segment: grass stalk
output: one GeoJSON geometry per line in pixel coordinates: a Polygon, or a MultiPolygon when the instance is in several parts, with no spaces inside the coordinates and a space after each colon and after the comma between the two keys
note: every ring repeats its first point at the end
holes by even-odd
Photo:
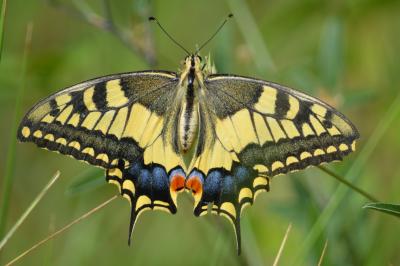
{"type": "Polygon", "coordinates": [[[26,33],[24,51],[22,64],[21,79],[21,83],[17,92],[15,103],[15,112],[14,119],[12,120],[10,140],[6,158],[5,172],[2,187],[2,193],[0,213],[0,237],[4,236],[4,233],[7,221],[8,211],[10,203],[10,197],[14,179],[15,171],[15,161],[16,139],[18,123],[20,117],[21,109],[21,102],[23,94],[25,87],[25,80],[27,64],[28,56],[30,50],[32,37],[33,27],[33,23],[28,23],[26,33]]]}
{"type": "Polygon", "coordinates": [[[279,262],[281,256],[287,240],[289,234],[291,230],[292,224],[293,223],[290,223],[287,229],[283,239],[281,243],[280,247],[273,263],[273,266],[277,266],[279,262]]]}
{"type": "Polygon", "coordinates": [[[0,60],[1,62],[3,47],[4,37],[5,19],[6,14],[7,0],[3,0],[0,9],[0,60]]]}
{"type": "Polygon", "coordinates": [[[328,243],[328,240],[326,240],[324,246],[320,257],[318,262],[318,266],[321,266],[325,255],[328,243]]]}
{"type": "Polygon", "coordinates": [[[339,175],[330,170],[325,167],[321,166],[317,166],[318,168],[330,176],[334,178],[351,189],[358,193],[367,199],[374,202],[378,202],[378,200],[373,196],[367,192],[356,186],[339,175]]]}
{"type": "Polygon", "coordinates": [[[119,196],[115,195],[109,199],[92,209],[76,219],[66,225],[50,235],[38,242],[28,249],[23,252],[19,255],[6,264],[5,266],[9,266],[12,265],[36,249],[57,236],[67,230],[74,225],[87,218],[93,214],[100,210],[109,204],[119,196]]]}
{"type": "Polygon", "coordinates": [[[86,1],[74,0],[72,6],[67,5],[58,0],[48,0],[51,4],[68,14],[77,17],[86,23],[96,28],[110,33],[131,51],[136,55],[142,58],[151,66],[155,66],[157,60],[153,45],[145,47],[139,43],[138,39],[131,31],[117,27],[111,12],[110,2],[107,0],[103,0],[103,5],[105,12],[104,17],[93,11],[86,1]]]}
{"type": "Polygon", "coordinates": [[[60,172],[58,170],[51,179],[43,189],[32,202],[26,210],[10,230],[1,241],[0,244],[0,252],[2,249],[8,241],[28,216],[36,206],[51,187],[57,180],[60,176],[60,172]]]}

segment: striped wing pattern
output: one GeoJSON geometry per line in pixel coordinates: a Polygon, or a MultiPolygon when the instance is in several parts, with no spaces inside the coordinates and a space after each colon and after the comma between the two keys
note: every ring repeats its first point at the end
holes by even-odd
{"type": "Polygon", "coordinates": [[[119,158],[129,162],[135,160],[143,155],[145,147],[160,134],[163,127],[163,115],[166,111],[167,106],[165,103],[174,97],[174,92],[177,82],[176,75],[168,73],[140,72],[138,73],[124,74],[104,77],[85,82],[63,90],[41,101],[28,112],[20,125],[18,136],[19,140],[34,142],[39,146],[65,154],[71,155],[77,159],[105,168],[115,165],[119,158]]]}
{"type": "Polygon", "coordinates": [[[168,132],[164,129],[168,123],[166,114],[170,112],[173,105],[178,79],[175,73],[169,72],[162,72],[144,71],[103,77],[85,82],[60,91],[41,101],[30,110],[23,119],[18,130],[18,140],[33,142],[40,147],[72,156],[77,159],[106,169],[106,175],[107,181],[118,186],[122,195],[130,201],[132,210],[130,230],[132,230],[136,219],[142,211],[150,209],[161,209],[172,213],[176,213],[175,193],[170,193],[170,189],[168,173],[173,169],[182,172],[183,165],[180,157],[166,140],[168,132]]]}
{"type": "Polygon", "coordinates": [[[233,224],[236,231],[238,248],[240,251],[240,217],[243,207],[252,203],[259,192],[269,190],[269,184],[270,178],[276,175],[303,169],[309,166],[342,159],[346,155],[355,150],[355,140],[360,136],[351,122],[336,110],[319,100],[294,90],[272,83],[243,77],[224,75],[214,75],[207,78],[204,83],[211,122],[209,131],[213,136],[197,159],[195,168],[205,175],[203,190],[195,208],[195,215],[202,215],[206,213],[208,204],[212,204],[212,211],[228,218],[233,224]]]}
{"type": "Polygon", "coordinates": [[[255,198],[260,192],[269,190],[270,179],[276,175],[303,169],[309,166],[342,159],[346,155],[355,149],[355,141],[359,136],[355,127],[346,117],[330,106],[310,96],[277,84],[245,77],[226,75],[212,75],[205,78],[201,88],[205,92],[199,94],[199,129],[197,146],[190,160],[180,154],[177,142],[177,122],[180,115],[177,91],[181,83],[176,73],[159,71],[143,71],[102,77],[64,89],[39,102],[23,118],[18,131],[18,140],[32,142],[40,147],[59,152],[105,169],[107,182],[117,185],[121,194],[131,202],[131,216],[129,240],[137,218],[144,210],[162,210],[175,214],[177,193],[185,189],[192,192],[195,200],[194,215],[199,216],[206,214],[211,207],[211,212],[224,216],[234,225],[239,253],[241,249],[240,218],[243,208],[253,203],[255,198]]]}

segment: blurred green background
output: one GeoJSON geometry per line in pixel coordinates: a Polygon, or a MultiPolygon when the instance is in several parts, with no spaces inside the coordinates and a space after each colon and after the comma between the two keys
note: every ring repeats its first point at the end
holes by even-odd
{"type": "MultiPolygon", "coordinates": [[[[203,55],[211,54],[219,71],[255,77],[278,82],[318,97],[336,107],[352,120],[361,133],[357,151],[342,162],[330,164],[329,168],[385,202],[400,203],[400,167],[399,161],[400,141],[400,56],[400,1],[358,0],[319,1],[315,0],[259,1],[252,0],[200,1],[167,1],[121,0],[111,1],[110,9],[116,25],[128,45],[124,45],[114,34],[98,27],[108,15],[102,0],[79,1],[42,1],[8,0],[3,52],[0,64],[0,190],[4,199],[6,177],[10,182],[10,196],[7,213],[4,230],[10,228],[56,171],[61,170],[61,177],[0,254],[0,264],[4,264],[45,236],[117,193],[116,187],[105,184],[102,171],[67,157],[36,148],[33,144],[17,144],[13,127],[33,104],[57,90],[94,77],[115,73],[151,69],[177,70],[185,54],[163,35],[159,28],[146,22],[149,15],[157,16],[167,30],[190,51],[210,36],[229,12],[236,16],[203,51],[203,55]],[[23,56],[26,31],[29,22],[33,25],[32,38],[25,69],[23,56]],[[139,52],[132,52],[129,46],[139,47],[139,52]]],[[[338,182],[318,169],[312,168],[299,173],[276,177],[272,180],[271,192],[260,195],[254,206],[245,210],[242,221],[243,255],[237,257],[232,228],[226,219],[209,215],[199,218],[192,216],[193,201],[189,194],[178,197],[179,212],[174,216],[161,212],[145,212],[140,218],[134,231],[132,247],[126,246],[129,220],[129,203],[121,197],[102,210],[41,247],[20,261],[19,265],[228,265],[270,265],[274,261],[288,225],[293,224],[280,259],[280,265],[317,265],[325,243],[328,242],[322,265],[400,265],[400,222],[397,218],[360,208],[369,201],[354,192],[343,189],[338,182]]]]}

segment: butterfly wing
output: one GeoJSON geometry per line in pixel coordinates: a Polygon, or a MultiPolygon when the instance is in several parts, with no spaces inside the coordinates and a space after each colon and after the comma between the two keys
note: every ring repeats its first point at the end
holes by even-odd
{"type": "Polygon", "coordinates": [[[208,111],[203,113],[203,117],[209,117],[205,124],[213,138],[209,138],[207,143],[198,157],[194,168],[205,174],[202,195],[198,197],[195,215],[201,215],[206,213],[208,204],[212,203],[212,211],[218,214],[226,216],[235,226],[238,243],[238,249],[240,252],[240,215],[244,205],[251,204],[258,193],[269,189],[269,179],[276,175],[302,169],[310,166],[341,159],[355,149],[355,140],[360,136],[353,124],[343,115],[333,108],[319,100],[289,88],[276,84],[244,77],[223,75],[211,75],[204,82],[205,98],[208,111]]]}
{"type": "MultiPolygon", "coordinates": [[[[175,194],[175,189],[170,190],[170,172],[179,177],[184,177],[181,159],[174,149],[169,141],[171,132],[168,128],[171,123],[167,120],[168,115],[174,112],[174,101],[178,80],[176,74],[171,72],[163,72],[145,71],[108,76],[88,81],[62,90],[39,102],[26,114],[21,123],[18,132],[18,139],[22,141],[34,142],[37,146],[72,156],[75,158],[106,169],[106,177],[108,182],[116,184],[119,188],[122,195],[128,199],[132,206],[130,233],[139,214],[143,211],[149,209],[161,209],[172,213],[176,213],[175,194]]],[[[179,188],[181,178],[173,184],[175,188],[179,188]]]]}

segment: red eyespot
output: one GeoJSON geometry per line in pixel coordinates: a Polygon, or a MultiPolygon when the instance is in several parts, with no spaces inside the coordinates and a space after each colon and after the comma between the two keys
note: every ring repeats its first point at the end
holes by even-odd
{"type": "Polygon", "coordinates": [[[179,175],[175,175],[171,178],[170,185],[170,189],[176,192],[182,190],[185,186],[185,178],[183,176],[179,175]]]}
{"type": "Polygon", "coordinates": [[[187,186],[185,187],[193,192],[193,194],[202,193],[202,184],[201,179],[197,176],[191,176],[187,181],[185,186],[187,186]]]}

